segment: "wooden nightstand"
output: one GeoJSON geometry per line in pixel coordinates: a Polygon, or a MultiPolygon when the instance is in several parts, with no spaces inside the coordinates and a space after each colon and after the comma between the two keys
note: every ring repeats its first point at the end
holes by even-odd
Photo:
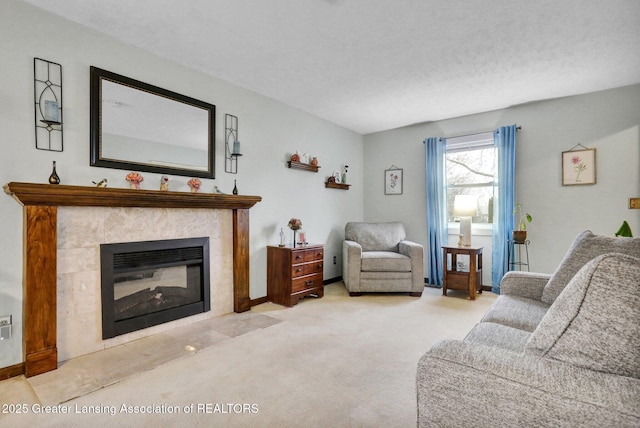
{"type": "Polygon", "coordinates": [[[283,247],[273,246],[267,246],[267,299],[272,302],[286,306],[293,306],[303,297],[314,294],[322,298],[324,293],[323,274],[323,260],[324,252],[323,245],[303,245],[294,247],[288,246],[283,247]]]}
{"type": "Polygon", "coordinates": [[[442,246],[444,255],[443,261],[444,267],[443,290],[443,295],[447,296],[447,290],[451,289],[467,291],[471,300],[475,300],[477,293],[482,293],[482,255],[483,247],[442,246]],[[457,255],[468,255],[470,260],[469,265],[469,271],[457,271],[457,255]],[[449,255],[451,255],[451,269],[447,268],[449,255]]]}

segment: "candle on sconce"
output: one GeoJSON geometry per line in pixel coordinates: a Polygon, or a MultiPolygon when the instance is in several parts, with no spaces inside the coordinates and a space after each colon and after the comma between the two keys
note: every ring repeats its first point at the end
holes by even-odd
{"type": "Polygon", "coordinates": [[[233,149],[232,154],[235,155],[241,155],[240,146],[240,142],[238,141],[234,141],[233,145],[233,149]]]}
{"type": "Polygon", "coordinates": [[[58,110],[58,103],[55,101],[45,100],[44,118],[46,121],[57,122],[59,121],[58,110]]]}

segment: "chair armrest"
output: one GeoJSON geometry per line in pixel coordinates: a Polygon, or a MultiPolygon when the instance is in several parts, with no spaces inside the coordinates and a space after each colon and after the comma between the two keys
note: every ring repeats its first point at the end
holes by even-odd
{"type": "Polygon", "coordinates": [[[418,258],[423,259],[423,246],[417,243],[410,241],[404,240],[399,242],[399,253],[411,258],[411,259],[418,258]]]}
{"type": "Polygon", "coordinates": [[[551,277],[550,274],[516,271],[511,271],[506,273],[502,279],[500,284],[501,294],[524,297],[536,300],[540,300],[545,286],[551,277]]]}
{"type": "Polygon", "coordinates": [[[399,242],[399,253],[411,258],[412,284],[412,292],[422,292],[424,288],[424,251],[422,245],[411,241],[404,240],[399,242]]]}
{"type": "Polygon", "coordinates": [[[362,246],[355,241],[345,240],[343,242],[343,280],[347,289],[352,290],[348,287],[358,287],[361,268],[362,254],[362,246]]]}
{"type": "Polygon", "coordinates": [[[586,369],[554,360],[482,345],[469,344],[462,341],[447,340],[435,344],[419,361],[417,371],[418,426],[495,426],[498,420],[500,426],[636,426],[640,421],[640,411],[637,405],[640,394],[640,380],[586,369]]]}

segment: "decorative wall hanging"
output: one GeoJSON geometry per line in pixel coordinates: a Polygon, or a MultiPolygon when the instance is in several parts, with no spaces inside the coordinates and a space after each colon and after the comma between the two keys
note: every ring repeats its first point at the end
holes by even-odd
{"type": "Polygon", "coordinates": [[[240,142],[238,139],[238,117],[229,114],[225,114],[225,172],[235,174],[237,174],[237,167],[238,157],[242,155],[240,149],[240,142]]]}
{"type": "Polygon", "coordinates": [[[568,151],[562,152],[562,186],[575,185],[596,184],[596,149],[590,149],[578,144],[568,151]]]}
{"type": "Polygon", "coordinates": [[[37,149],[43,150],[63,152],[63,113],[62,90],[62,74],[61,65],[38,58],[34,58],[34,99],[35,121],[35,144],[37,149]]]}
{"type": "Polygon", "coordinates": [[[389,169],[385,170],[385,195],[399,195],[403,193],[403,169],[399,168],[394,165],[392,165],[389,169]]]}

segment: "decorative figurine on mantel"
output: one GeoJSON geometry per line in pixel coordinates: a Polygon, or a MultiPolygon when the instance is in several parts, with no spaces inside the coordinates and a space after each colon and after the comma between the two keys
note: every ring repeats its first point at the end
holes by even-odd
{"type": "Polygon", "coordinates": [[[61,181],[56,171],[56,161],[53,161],[53,167],[52,172],[48,180],[49,183],[52,184],[60,184],[61,181]]]}
{"type": "Polygon", "coordinates": [[[202,183],[200,179],[196,178],[191,178],[187,183],[190,188],[192,193],[196,193],[198,192],[200,188],[202,183]]]}
{"type": "Polygon", "coordinates": [[[129,181],[130,187],[130,188],[135,189],[140,189],[140,183],[144,180],[142,175],[137,172],[130,172],[125,178],[128,183],[129,181]]]}
{"type": "Polygon", "coordinates": [[[160,186],[160,191],[168,191],[169,189],[169,182],[170,178],[168,176],[164,175],[163,175],[160,180],[161,181],[160,186]]]}
{"type": "Polygon", "coordinates": [[[93,181],[91,182],[97,186],[95,187],[102,188],[106,188],[107,186],[107,180],[108,179],[104,178],[102,180],[96,183],[97,182],[93,181]]]}

